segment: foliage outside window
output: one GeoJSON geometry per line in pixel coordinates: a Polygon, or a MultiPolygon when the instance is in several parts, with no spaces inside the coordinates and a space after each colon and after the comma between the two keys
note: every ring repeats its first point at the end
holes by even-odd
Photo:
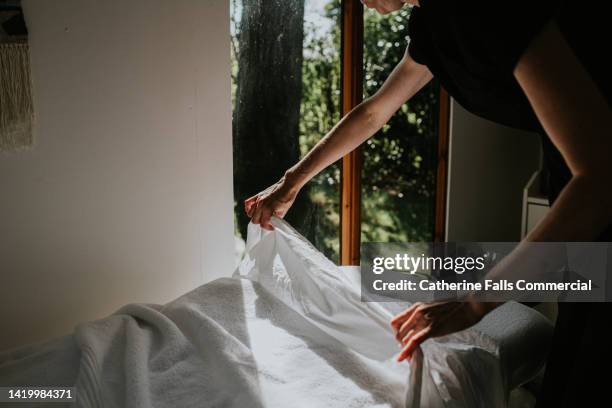
{"type": "MultiPolygon", "coordinates": [[[[363,147],[364,160],[362,182],[362,242],[413,242],[433,240],[435,196],[437,142],[438,138],[439,85],[433,80],[401,108],[377,134],[366,142],[363,147]]],[[[384,16],[372,10],[365,10],[364,23],[364,98],[374,94],[404,55],[408,42],[408,22],[411,8],[405,7],[398,11],[384,16]]]]}
{"type": "MultiPolygon", "coordinates": [[[[248,220],[242,208],[243,200],[276,182],[284,172],[309,150],[340,118],[340,2],[336,0],[282,0],[275,1],[231,0],[232,34],[232,92],[233,108],[235,213],[237,242],[244,238],[248,220]]],[[[437,133],[437,86],[433,83],[399,111],[384,129],[364,145],[364,169],[362,203],[362,240],[382,241],[431,240],[433,226],[433,193],[435,185],[435,153],[437,133]]],[[[336,164],[315,177],[302,191],[286,219],[332,260],[338,260],[339,244],[339,207],[340,167],[336,164]]],[[[371,12],[365,12],[364,61],[365,76],[364,96],[372,95],[405,52],[409,8],[405,9],[384,17],[371,12]]]]}

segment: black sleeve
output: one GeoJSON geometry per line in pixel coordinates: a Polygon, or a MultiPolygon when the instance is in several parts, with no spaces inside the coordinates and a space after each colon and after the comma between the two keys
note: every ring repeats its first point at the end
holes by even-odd
{"type": "Polygon", "coordinates": [[[502,70],[513,70],[521,56],[533,39],[556,15],[561,6],[561,0],[536,0],[525,2],[482,0],[421,0],[421,7],[413,10],[409,23],[409,34],[411,38],[409,53],[416,60],[424,61],[428,53],[435,52],[445,49],[445,54],[463,59],[476,69],[480,66],[488,68],[495,67],[502,70]],[[437,50],[429,50],[433,43],[437,50]]]}
{"type": "Polygon", "coordinates": [[[486,64],[490,63],[503,70],[513,70],[524,52],[531,42],[556,15],[560,6],[560,0],[535,0],[528,2],[477,0],[462,2],[454,0],[435,0],[436,7],[446,7],[452,15],[448,19],[450,28],[465,52],[486,64]]]}
{"type": "Polygon", "coordinates": [[[421,64],[426,65],[428,64],[427,54],[428,40],[428,36],[426,22],[421,14],[421,10],[417,7],[413,7],[410,16],[408,24],[408,32],[409,38],[408,53],[412,59],[421,64]]]}

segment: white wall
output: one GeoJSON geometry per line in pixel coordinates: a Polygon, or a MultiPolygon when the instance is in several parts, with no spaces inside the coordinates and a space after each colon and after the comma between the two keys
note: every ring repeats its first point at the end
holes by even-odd
{"type": "Polygon", "coordinates": [[[453,101],[451,111],[450,156],[447,210],[447,240],[457,242],[482,241],[519,241],[521,232],[522,191],[533,172],[539,168],[540,154],[540,143],[538,135],[521,131],[496,124],[473,115],[453,101]]]}
{"type": "Polygon", "coordinates": [[[35,148],[25,153],[0,155],[0,264],[2,280],[0,287],[0,349],[70,332],[76,322],[104,316],[127,302],[165,302],[211,279],[232,273],[233,253],[232,178],[228,2],[220,0],[23,0],[29,30],[37,119],[35,148]]]}

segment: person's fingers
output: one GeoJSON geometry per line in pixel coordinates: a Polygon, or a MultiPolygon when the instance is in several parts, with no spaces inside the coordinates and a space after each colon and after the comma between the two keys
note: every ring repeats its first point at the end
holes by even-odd
{"type": "Polygon", "coordinates": [[[411,317],[414,312],[414,309],[410,309],[412,310],[408,310],[400,316],[399,316],[391,322],[391,326],[393,330],[396,335],[398,334],[402,325],[411,317]]]}
{"type": "Polygon", "coordinates": [[[273,230],[274,228],[270,222],[271,217],[273,211],[267,206],[262,209],[260,221],[261,227],[267,230],[273,230]]]}
{"type": "Polygon", "coordinates": [[[279,218],[284,218],[284,217],[293,203],[293,200],[286,202],[281,202],[274,210],[272,215],[273,215],[279,218]]]}
{"type": "Polygon", "coordinates": [[[414,311],[418,306],[418,303],[415,303],[402,312],[393,317],[390,323],[392,328],[396,331],[396,334],[399,329],[402,323],[411,316],[414,311]]]}
{"type": "Polygon", "coordinates": [[[411,336],[413,336],[415,332],[415,330],[411,328],[403,338],[402,337],[401,344],[404,345],[410,340],[411,336]]]}
{"type": "Polygon", "coordinates": [[[254,196],[247,198],[244,202],[245,211],[247,215],[247,216],[252,217],[252,213],[254,208],[254,205],[256,202],[258,195],[254,195],[254,196]]]}
{"type": "Polygon", "coordinates": [[[285,215],[287,211],[287,208],[283,206],[278,208],[273,211],[272,215],[277,217],[279,218],[283,218],[285,215]]]}
{"type": "Polygon", "coordinates": [[[397,314],[392,318],[390,322],[392,326],[399,327],[399,323],[405,320],[408,316],[412,314],[412,312],[416,306],[416,304],[412,304],[411,306],[401,312],[397,314]]]}
{"type": "Polygon", "coordinates": [[[408,309],[402,314],[401,318],[397,320],[396,327],[397,327],[395,331],[397,341],[401,342],[401,340],[405,335],[410,328],[412,323],[416,317],[416,314],[422,309],[423,305],[421,302],[416,302],[408,309]]]}
{"type": "Polygon", "coordinates": [[[245,211],[248,217],[251,218],[253,214],[254,204],[253,202],[246,203],[245,201],[245,211]]]}
{"type": "Polygon", "coordinates": [[[412,314],[401,326],[396,335],[396,339],[398,342],[402,342],[402,340],[412,328],[416,329],[421,322],[422,316],[418,308],[412,313],[412,314]]]}
{"type": "Polygon", "coordinates": [[[278,189],[278,182],[259,193],[251,197],[247,198],[244,202],[245,211],[253,224],[260,224],[264,229],[273,230],[274,228],[270,221],[272,216],[276,216],[280,218],[284,217],[289,208],[293,202],[293,197],[289,196],[282,191],[278,189]]]}
{"type": "Polygon", "coordinates": [[[417,332],[412,335],[398,356],[396,361],[400,362],[406,359],[411,359],[412,355],[419,345],[424,341],[425,341],[430,330],[430,327],[428,326],[417,332]]]}
{"type": "Polygon", "coordinates": [[[261,217],[262,213],[262,203],[261,201],[257,201],[254,205],[253,214],[251,220],[252,224],[259,224],[260,222],[261,217]]]}

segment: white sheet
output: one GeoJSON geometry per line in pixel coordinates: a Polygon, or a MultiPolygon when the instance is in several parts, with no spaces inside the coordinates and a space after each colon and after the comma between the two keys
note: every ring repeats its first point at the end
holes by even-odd
{"type": "Polygon", "coordinates": [[[87,407],[114,406],[137,407],[261,407],[347,407],[398,406],[402,405],[405,367],[376,363],[361,357],[290,309],[256,283],[242,279],[221,279],[201,287],[162,308],[142,305],[128,305],[115,315],[97,322],[85,324],[77,329],[76,336],[83,352],[81,371],[77,384],[78,389],[86,392],[87,400],[81,405],[87,407]]]}
{"type": "MultiPolygon", "coordinates": [[[[387,322],[390,314],[378,305],[358,302],[355,290],[343,273],[284,222],[274,219],[276,230],[268,234],[252,227],[245,260],[239,270],[249,278],[221,279],[202,286],[164,306],[135,304],[126,306],[110,317],[78,326],[73,337],[81,352],[79,372],[76,384],[81,407],[259,407],[420,407],[505,407],[505,390],[495,344],[479,332],[470,330],[424,344],[418,365],[398,364],[388,357],[400,351],[392,339],[387,322]]],[[[6,367],[0,357],[0,377],[6,367]]],[[[13,376],[13,384],[26,382],[13,376]]]]}
{"type": "MultiPolygon", "coordinates": [[[[257,281],[296,312],[358,354],[380,361],[393,358],[398,351],[389,322],[392,315],[378,303],[361,301],[360,293],[354,282],[289,225],[278,218],[273,218],[274,232],[267,232],[254,225],[250,225],[245,258],[236,272],[257,281]]],[[[504,407],[508,398],[497,345],[482,332],[475,330],[467,330],[460,333],[426,342],[407,371],[404,404],[410,408],[441,406],[486,407],[504,407]]]]}

